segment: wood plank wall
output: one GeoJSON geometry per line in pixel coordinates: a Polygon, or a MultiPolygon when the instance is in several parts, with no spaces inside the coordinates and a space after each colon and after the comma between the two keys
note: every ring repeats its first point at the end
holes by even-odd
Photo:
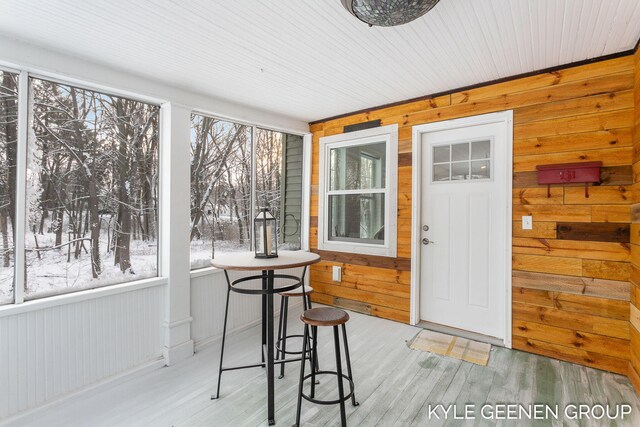
{"type": "Polygon", "coordinates": [[[635,107],[634,122],[632,134],[633,138],[633,203],[631,210],[631,280],[630,329],[631,343],[629,377],[638,393],[640,393],[640,49],[635,54],[635,107]]]}
{"type": "MultiPolygon", "coordinates": [[[[634,120],[634,81],[636,77],[634,56],[618,58],[528,77],[312,124],[313,143],[310,247],[317,252],[319,138],[343,132],[343,126],[378,119],[384,125],[399,124],[398,195],[398,258],[388,258],[320,251],[324,261],[311,269],[311,280],[316,292],[313,300],[403,322],[409,319],[411,239],[411,134],[413,125],[510,109],[514,109],[513,249],[513,346],[518,349],[603,369],[626,374],[629,366],[631,245],[629,241],[630,207],[632,200],[632,127],[634,120]],[[548,198],[546,188],[536,185],[535,168],[538,164],[590,161],[603,161],[602,185],[590,188],[588,199],[582,186],[553,187],[548,198]],[[520,216],[533,215],[533,231],[524,231],[519,228],[520,216]],[[343,266],[342,283],[332,282],[330,271],[332,265],[343,266]]],[[[633,248],[640,239],[640,230],[634,225],[633,248]]],[[[640,266],[640,250],[633,252],[640,266]]]]}

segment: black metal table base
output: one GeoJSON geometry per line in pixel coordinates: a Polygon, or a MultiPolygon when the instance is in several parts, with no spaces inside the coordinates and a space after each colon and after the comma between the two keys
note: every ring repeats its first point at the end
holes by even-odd
{"type": "Polygon", "coordinates": [[[274,361],[274,317],[273,296],[278,293],[290,291],[302,286],[303,290],[303,298],[305,297],[303,285],[307,267],[305,266],[301,277],[284,274],[275,274],[274,270],[263,270],[261,275],[253,275],[231,281],[225,269],[225,276],[227,283],[227,290],[223,328],[223,332],[216,394],[211,396],[212,400],[218,399],[220,395],[221,378],[222,372],[259,367],[266,368],[267,374],[267,408],[269,425],[275,425],[274,384],[274,368],[276,364],[282,365],[293,362],[299,362],[310,357],[304,357],[274,361]],[[225,347],[230,295],[231,292],[254,295],[262,295],[262,330],[261,363],[224,368],[223,363],[224,351],[225,347]],[[238,285],[253,280],[261,280],[263,286],[259,289],[255,289],[238,286],[238,285]],[[293,280],[294,284],[289,284],[274,288],[274,282],[276,278],[280,279],[293,280]]]}
{"type": "MultiPolygon", "coordinates": [[[[259,367],[264,368],[266,367],[266,362],[259,363],[239,366],[229,367],[222,368],[222,372],[238,370],[244,369],[255,368],[259,367]]],[[[274,365],[286,364],[287,363],[300,362],[303,358],[292,358],[294,359],[278,360],[274,360],[274,365]]],[[[219,397],[215,395],[211,395],[211,400],[215,400],[219,397]]],[[[310,360],[307,356],[304,360],[310,360]]]]}

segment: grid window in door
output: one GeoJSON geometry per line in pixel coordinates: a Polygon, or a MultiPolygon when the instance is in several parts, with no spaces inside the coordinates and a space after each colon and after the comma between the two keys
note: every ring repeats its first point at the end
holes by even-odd
{"type": "Polygon", "coordinates": [[[435,146],[432,149],[432,182],[443,182],[473,180],[485,180],[491,178],[491,140],[477,140],[479,141],[461,142],[435,146]]]}

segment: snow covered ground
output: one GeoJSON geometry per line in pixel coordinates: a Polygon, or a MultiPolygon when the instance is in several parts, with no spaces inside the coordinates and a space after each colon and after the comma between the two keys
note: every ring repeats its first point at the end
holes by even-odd
{"type": "Polygon", "coordinates": [[[12,288],[13,284],[13,266],[9,267],[4,267],[0,266],[0,305],[12,302],[13,300],[12,288]]]}
{"type": "MultiPolygon", "coordinates": [[[[25,299],[30,299],[127,282],[157,276],[157,242],[151,241],[131,240],[131,271],[123,273],[118,266],[114,266],[114,252],[108,252],[108,243],[107,234],[103,233],[100,240],[100,247],[102,272],[98,278],[92,279],[91,262],[88,241],[84,242],[86,250],[82,250],[80,256],[75,260],[73,249],[68,263],[68,247],[40,252],[40,259],[35,251],[27,251],[26,256],[27,269],[26,276],[25,299]]],[[[0,304],[13,302],[12,285],[13,268],[0,268],[0,304]]],[[[55,233],[46,233],[42,235],[37,235],[39,248],[55,246],[55,233]]],[[[29,250],[34,248],[34,235],[30,232],[26,237],[29,250]]]]}
{"type": "MultiPolygon", "coordinates": [[[[201,239],[195,239],[191,241],[191,268],[194,269],[209,267],[211,266],[212,252],[212,244],[211,240],[201,239]]],[[[216,253],[241,252],[250,250],[250,246],[249,243],[242,243],[234,241],[227,241],[222,240],[214,242],[216,253]]]]}
{"type": "MultiPolygon", "coordinates": [[[[78,259],[74,258],[73,247],[71,253],[71,258],[68,263],[68,246],[58,249],[40,252],[41,260],[35,251],[28,251],[26,256],[27,264],[27,285],[25,289],[25,299],[29,299],[128,282],[157,276],[157,242],[149,241],[131,240],[131,254],[132,272],[121,273],[119,266],[114,266],[114,253],[109,251],[106,231],[100,238],[100,247],[102,272],[99,278],[93,280],[91,270],[91,257],[84,249],[78,259]]],[[[209,267],[212,257],[211,240],[195,239],[191,242],[191,269],[209,267]]],[[[13,299],[13,267],[6,268],[0,267],[0,304],[12,303],[13,299]]],[[[215,241],[216,253],[240,252],[250,250],[249,244],[232,241],[215,241]]],[[[55,246],[55,233],[47,233],[43,235],[37,234],[39,248],[55,246]]],[[[34,235],[30,233],[25,237],[29,249],[34,249],[34,235]]],[[[294,250],[299,248],[288,245],[280,246],[279,250],[294,250]]],[[[89,241],[85,241],[85,249],[89,250],[89,241]]]]}
{"type": "MultiPolygon", "coordinates": [[[[108,241],[106,233],[102,233],[100,240],[101,265],[102,271],[98,278],[92,279],[91,262],[91,256],[82,249],[79,259],[74,259],[73,249],[70,262],[67,262],[68,255],[67,248],[56,250],[41,252],[42,259],[38,259],[37,254],[32,251],[27,253],[27,285],[25,291],[25,299],[59,293],[100,287],[108,285],[133,281],[157,276],[158,255],[157,242],[153,241],[132,240],[130,250],[131,270],[123,273],[118,266],[114,266],[114,252],[108,252],[108,241]]],[[[38,237],[40,247],[54,246],[55,234],[46,234],[38,237]]],[[[27,235],[26,242],[33,241],[33,235],[27,235]]],[[[85,241],[85,248],[89,251],[89,241],[85,241]]]]}
{"type": "MultiPolygon", "coordinates": [[[[211,246],[211,240],[199,239],[194,239],[191,243],[191,269],[197,269],[211,266],[212,253],[211,246]]],[[[249,251],[250,247],[248,243],[243,243],[232,241],[215,241],[215,248],[216,254],[235,252],[249,251]]],[[[296,250],[300,249],[299,247],[291,244],[278,245],[278,250],[296,250]]]]}

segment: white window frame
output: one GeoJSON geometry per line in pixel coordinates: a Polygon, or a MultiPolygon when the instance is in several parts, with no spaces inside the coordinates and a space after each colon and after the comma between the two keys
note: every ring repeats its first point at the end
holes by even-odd
{"type": "Polygon", "coordinates": [[[319,193],[318,210],[318,249],[321,250],[393,257],[397,257],[397,194],[398,142],[398,124],[384,126],[342,134],[323,137],[319,139],[320,147],[319,193]],[[361,190],[330,190],[329,186],[330,170],[330,151],[335,148],[340,148],[377,143],[385,142],[386,152],[385,179],[385,188],[373,192],[385,194],[384,225],[384,241],[382,245],[377,244],[329,240],[329,225],[328,199],[329,195],[348,194],[360,194],[361,190]]]}
{"type": "MultiPolygon", "coordinates": [[[[28,310],[57,304],[61,302],[80,301],[93,294],[108,295],[123,289],[131,290],[158,285],[167,284],[167,268],[162,261],[164,252],[169,252],[165,247],[168,241],[163,230],[163,216],[169,207],[163,200],[164,185],[162,181],[163,173],[163,144],[159,144],[158,153],[158,169],[159,173],[158,192],[158,246],[156,276],[115,283],[98,287],[81,288],[71,291],[39,296],[25,301],[25,270],[26,266],[25,243],[27,208],[27,190],[26,185],[29,142],[29,134],[31,78],[46,80],[57,84],[72,86],[83,89],[120,97],[160,107],[167,103],[160,99],[110,87],[71,77],[43,71],[29,67],[17,66],[0,61],[0,71],[18,74],[18,114],[17,133],[15,214],[16,220],[14,242],[14,254],[13,301],[0,306],[0,314],[11,313],[17,307],[28,310]]],[[[163,130],[163,118],[159,116],[159,139],[167,138],[163,130]]]]}

